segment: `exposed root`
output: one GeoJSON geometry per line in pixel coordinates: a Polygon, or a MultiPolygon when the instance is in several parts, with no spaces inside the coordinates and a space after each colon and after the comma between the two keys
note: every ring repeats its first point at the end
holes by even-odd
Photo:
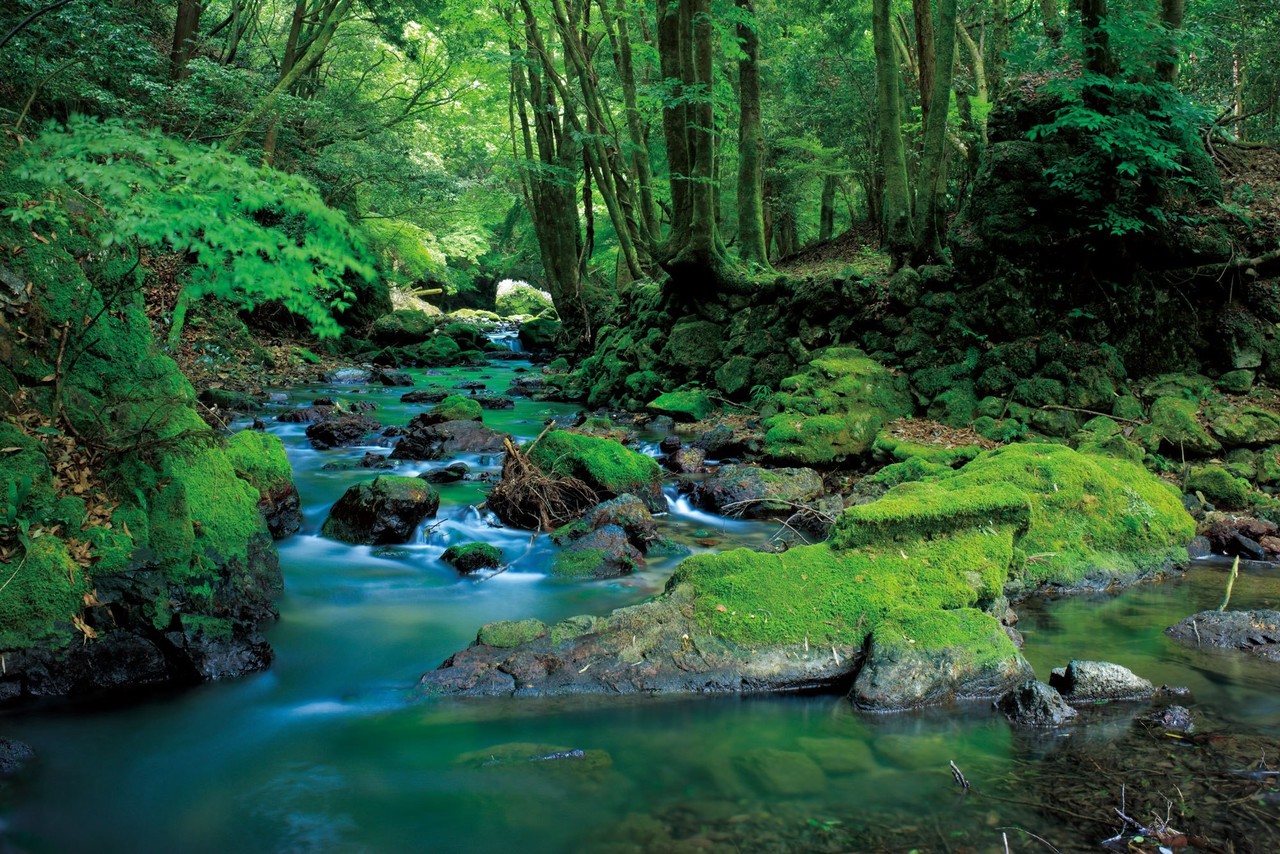
{"type": "Polygon", "coordinates": [[[487,498],[486,504],[505,524],[532,530],[550,531],[577,519],[600,501],[593,489],[580,479],[549,477],[536,467],[509,438],[504,443],[506,453],[501,480],[487,498]]]}

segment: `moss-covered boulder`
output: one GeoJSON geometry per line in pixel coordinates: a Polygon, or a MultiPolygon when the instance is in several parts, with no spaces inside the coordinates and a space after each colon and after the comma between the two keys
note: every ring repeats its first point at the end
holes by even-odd
{"type": "Polygon", "coordinates": [[[555,350],[556,342],[563,328],[560,321],[545,317],[536,317],[522,324],[519,331],[519,339],[524,349],[530,352],[545,352],[555,350]]]}
{"type": "Polygon", "coordinates": [[[664,393],[646,404],[646,409],[656,414],[670,417],[678,421],[700,421],[709,416],[714,410],[714,405],[709,395],[703,391],[694,389],[664,393]]]}
{"type": "Polygon", "coordinates": [[[697,503],[716,512],[748,518],[755,518],[782,512],[788,515],[823,496],[824,490],[821,476],[811,468],[770,468],[748,465],[724,465],[694,485],[693,496],[697,503]]]}
{"type": "Polygon", "coordinates": [[[645,564],[643,555],[632,543],[625,529],[617,525],[607,524],[587,532],[571,541],[553,560],[551,570],[554,575],[572,578],[611,578],[628,575],[645,564]]]}
{"type": "Polygon", "coordinates": [[[1223,509],[1243,510],[1249,507],[1252,492],[1252,488],[1247,480],[1233,475],[1223,467],[1215,465],[1195,466],[1187,480],[1187,491],[1201,493],[1205,498],[1223,509]]]}
{"type": "Polygon", "coordinates": [[[831,463],[869,450],[878,432],[888,421],[910,415],[912,408],[905,378],[894,374],[859,350],[852,348],[830,348],[809,363],[807,371],[783,380],[773,403],[778,412],[766,421],[765,450],[769,457],[778,461],[810,465],[831,463]]]}
{"type": "Polygon", "coordinates": [[[398,309],[376,319],[373,323],[369,333],[370,340],[383,346],[396,345],[400,346],[417,344],[426,340],[434,333],[436,326],[436,319],[424,312],[412,309],[398,309]]]}
{"type": "Polygon", "coordinates": [[[498,284],[495,300],[496,314],[504,317],[523,316],[536,316],[553,309],[551,297],[547,292],[540,290],[525,282],[506,280],[498,284]]]}
{"type": "Polygon", "coordinates": [[[439,496],[433,488],[420,478],[389,475],[382,475],[369,482],[354,485],[348,489],[333,507],[322,529],[323,535],[354,544],[393,544],[409,542],[415,529],[424,519],[434,515],[439,505],[439,496]]]}
{"type": "Polygon", "coordinates": [[[417,361],[425,367],[441,367],[457,364],[461,357],[462,348],[451,338],[443,334],[436,334],[414,347],[412,352],[417,361]]]}
{"type": "Polygon", "coordinates": [[[666,501],[661,489],[662,470],[655,460],[625,447],[615,440],[590,436],[563,430],[556,430],[546,434],[526,448],[530,461],[546,474],[555,477],[576,477],[607,498],[629,493],[639,498],[651,512],[666,512],[666,501]]]}
{"type": "Polygon", "coordinates": [[[417,416],[411,421],[410,427],[422,427],[452,421],[482,421],[483,413],[479,402],[470,397],[457,394],[452,394],[445,397],[427,412],[417,416]]]}
{"type": "Polygon", "coordinates": [[[1280,415],[1269,410],[1254,406],[1242,406],[1229,405],[1213,407],[1208,430],[1226,446],[1263,445],[1280,441],[1280,415]]]}
{"type": "Polygon", "coordinates": [[[133,258],[106,251],[76,228],[56,242],[38,243],[27,229],[0,223],[0,241],[15,250],[3,261],[5,275],[32,285],[18,304],[0,299],[0,389],[0,412],[15,419],[0,425],[0,556],[11,577],[0,599],[0,702],[159,684],[183,685],[265,669],[272,656],[258,629],[276,614],[271,600],[282,589],[277,557],[260,509],[261,485],[281,495],[288,491],[289,471],[276,447],[248,453],[234,441],[229,449],[195,412],[195,392],[172,360],[158,352],[142,303],[142,271],[133,258]],[[5,333],[20,324],[23,336],[5,333]],[[93,437],[91,450],[78,437],[93,437]]]}
{"type": "Polygon", "coordinates": [[[854,683],[855,702],[887,710],[998,694],[1028,679],[1031,673],[996,618],[1004,613],[1006,595],[1046,584],[1069,588],[1107,584],[1164,568],[1181,554],[1195,529],[1176,492],[1134,463],[1054,445],[1013,445],[983,453],[958,471],[917,460],[897,464],[921,469],[877,500],[844,510],[829,542],[773,554],[743,549],[685,559],[677,568],[663,597],[593,621],[586,634],[541,638],[512,652],[472,647],[423,677],[423,690],[432,693],[513,693],[518,682],[520,693],[791,690],[854,683]],[[512,674],[529,656],[540,662],[536,679],[518,679],[512,674]]]}
{"type": "Polygon", "coordinates": [[[1165,396],[1155,400],[1150,409],[1150,424],[1171,452],[1183,452],[1198,456],[1210,455],[1222,449],[1221,443],[1210,434],[1199,418],[1199,406],[1196,401],[1182,397],[1165,396]]]}
{"type": "Polygon", "coordinates": [[[261,431],[245,430],[236,434],[228,441],[227,450],[228,457],[237,475],[256,489],[260,496],[258,505],[273,537],[278,539],[296,532],[301,526],[300,498],[292,477],[292,473],[281,439],[261,431]]]}
{"type": "Polygon", "coordinates": [[[471,542],[449,546],[441,556],[441,560],[451,565],[460,573],[467,574],[486,568],[497,568],[503,565],[503,556],[501,550],[491,544],[480,542],[471,542]]]}

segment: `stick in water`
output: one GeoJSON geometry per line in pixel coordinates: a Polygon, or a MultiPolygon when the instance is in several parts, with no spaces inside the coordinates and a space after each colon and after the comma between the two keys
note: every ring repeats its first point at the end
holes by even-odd
{"type": "Polygon", "coordinates": [[[1228,579],[1225,595],[1223,600],[1217,611],[1224,612],[1227,607],[1231,596],[1234,583],[1238,575],[1240,557],[1237,555],[1234,561],[1232,569],[1228,579]]]}

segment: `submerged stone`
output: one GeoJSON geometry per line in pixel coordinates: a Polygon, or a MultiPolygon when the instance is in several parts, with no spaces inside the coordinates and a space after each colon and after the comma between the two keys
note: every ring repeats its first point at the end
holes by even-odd
{"type": "Polygon", "coordinates": [[[826,776],[817,762],[804,753],[768,748],[759,748],[737,757],[737,766],[759,791],[778,796],[793,796],[818,794],[827,788],[826,776]]]}
{"type": "Polygon", "coordinates": [[[1185,644],[1240,650],[1267,660],[1280,662],[1280,610],[1259,609],[1243,611],[1203,611],[1185,619],[1166,630],[1167,635],[1185,644]]]}
{"type": "Polygon", "coordinates": [[[1001,696],[995,705],[1014,725],[1030,727],[1057,727],[1071,722],[1077,715],[1077,711],[1065,702],[1057,690],[1044,683],[1034,679],[1030,679],[1001,696]]]}

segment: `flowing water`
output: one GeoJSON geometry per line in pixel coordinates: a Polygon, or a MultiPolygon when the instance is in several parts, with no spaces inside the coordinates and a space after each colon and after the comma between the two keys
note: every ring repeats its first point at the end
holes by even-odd
{"type": "MultiPolygon", "coordinates": [[[[441,509],[409,545],[388,550],[346,546],[317,535],[329,507],[348,486],[379,473],[349,465],[374,448],[312,451],[300,426],[269,422],[285,442],[304,504],[304,530],[279,545],[286,584],[279,623],[267,635],[278,655],[269,673],[103,709],[74,707],[6,715],[2,733],[35,746],[40,762],[4,796],[1,848],[35,851],[506,851],[517,845],[523,854],[635,844],[666,851],[663,834],[684,823],[689,834],[720,826],[738,830],[701,838],[743,850],[870,850],[874,836],[838,836],[842,828],[888,826],[920,834],[921,850],[947,850],[949,835],[979,850],[1002,851],[998,827],[1013,823],[1052,834],[1052,819],[1024,806],[993,807],[957,798],[947,762],[954,759],[971,780],[996,780],[1027,759],[1028,748],[984,703],[906,715],[862,716],[831,696],[529,700],[421,700],[412,695],[416,677],[471,641],[485,621],[536,616],[548,622],[580,613],[601,614],[659,592],[675,560],[655,561],[632,577],[610,581],[561,581],[546,573],[552,549],[544,537],[497,527],[477,509],[486,487],[475,479],[440,487],[441,509]],[[485,580],[461,577],[437,558],[448,544],[479,539],[499,545],[512,568],[485,580]],[[830,773],[800,780],[750,771],[764,758],[802,753],[818,757],[830,773]],[[529,756],[582,748],[590,760],[494,765],[502,744],[526,742],[529,756]]],[[[1137,588],[1117,596],[1066,599],[1023,608],[1026,653],[1041,677],[1073,657],[1115,660],[1158,682],[1189,685],[1198,707],[1239,729],[1280,735],[1280,687],[1275,666],[1180,646],[1163,637],[1162,628],[1221,599],[1223,575],[1220,569],[1196,568],[1183,579],[1137,588]]],[[[759,544],[777,531],[774,525],[721,519],[674,501],[662,525],[695,551],[759,544]]],[[[400,404],[401,389],[291,389],[293,406],[325,394],[377,402],[382,423],[403,424],[425,407],[400,404]]],[[[519,399],[514,410],[484,412],[487,425],[531,439],[547,419],[574,407],[519,399]]],[[[1245,573],[1235,586],[1234,607],[1278,606],[1280,583],[1266,571],[1245,573]]],[[[520,361],[417,378],[420,385],[485,377],[490,390],[504,391],[520,361]]],[[[498,458],[470,457],[472,473],[498,471],[498,458]]],[[[442,463],[403,463],[396,473],[411,474],[442,463]]]]}

